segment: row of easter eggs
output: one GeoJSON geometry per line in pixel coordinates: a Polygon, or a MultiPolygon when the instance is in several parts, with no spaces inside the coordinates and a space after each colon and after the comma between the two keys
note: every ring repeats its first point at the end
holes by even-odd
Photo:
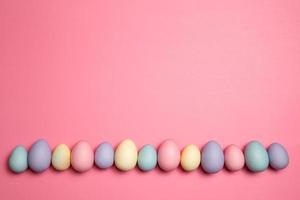
{"type": "Polygon", "coordinates": [[[159,147],[157,152],[155,147],[149,144],[145,145],[138,151],[136,145],[132,140],[128,139],[123,140],[117,147],[115,151],[110,143],[105,142],[100,144],[94,152],[91,146],[86,141],[81,141],[76,144],[71,152],[67,145],[63,144],[58,145],[52,152],[48,144],[43,138],[35,142],[28,151],[21,145],[17,146],[12,152],[8,161],[9,167],[13,172],[18,173],[24,172],[28,167],[33,171],[39,173],[44,171],[52,165],[55,170],[62,171],[68,169],[70,166],[78,172],[84,172],[92,168],[94,164],[101,169],[109,168],[114,164],[120,171],[127,171],[132,169],[137,165],[143,171],[149,171],[155,168],[157,164],[163,171],[170,171],[175,169],[180,165],[184,171],[192,171],[197,169],[201,164],[201,168],[207,173],[215,173],[221,170],[225,164],[226,168],[231,171],[237,171],[243,168],[245,162],[248,169],[253,172],[260,172],[266,170],[269,165],[273,168],[277,170],[287,167],[289,160],[288,154],[286,150],[281,144],[275,143],[271,144],[266,150],[260,142],[256,141],[252,141],[247,144],[243,152],[240,148],[235,145],[230,145],[223,151],[220,145],[214,141],[210,141],[203,147],[201,152],[197,146],[192,144],[186,146],[181,152],[177,144],[172,140],[165,140],[159,147]]]}

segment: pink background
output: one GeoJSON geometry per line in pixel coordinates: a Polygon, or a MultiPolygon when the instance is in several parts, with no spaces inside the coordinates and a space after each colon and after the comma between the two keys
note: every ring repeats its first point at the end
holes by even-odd
{"type": "Polygon", "coordinates": [[[0,158],[0,199],[216,199],[300,199],[300,47],[300,0],[243,1],[237,0],[202,1],[162,0],[111,1],[91,0],[86,1],[70,0],[0,0],[0,158]],[[279,172],[271,170],[258,174],[251,174],[246,169],[233,174],[224,170],[214,175],[206,175],[200,170],[190,173],[183,173],[180,169],[165,174],[158,169],[148,173],[142,173],[137,169],[124,174],[113,168],[103,171],[94,168],[85,174],[77,174],[72,169],[59,174],[52,169],[37,175],[29,171],[20,175],[11,174],[7,168],[7,157],[14,146],[21,143],[28,147],[38,138],[46,138],[53,149],[58,143],[65,143],[71,146],[81,139],[89,141],[93,147],[106,139],[115,145],[121,140],[128,137],[134,139],[139,147],[146,143],[157,145],[166,138],[174,138],[181,147],[190,143],[196,143],[200,147],[209,140],[215,139],[224,147],[232,143],[243,147],[248,140],[257,139],[267,145],[276,141],[286,146],[290,155],[290,164],[287,169],[279,172]]]}

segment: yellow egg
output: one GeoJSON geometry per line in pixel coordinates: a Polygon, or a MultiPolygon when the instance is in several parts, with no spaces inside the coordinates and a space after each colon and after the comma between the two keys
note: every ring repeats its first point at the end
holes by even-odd
{"type": "Polygon", "coordinates": [[[54,150],[52,154],[52,166],[57,170],[62,171],[68,169],[70,165],[70,150],[67,145],[63,144],[59,144],[54,150]]]}
{"type": "Polygon", "coordinates": [[[132,140],[128,139],[124,139],[117,147],[115,153],[115,164],[118,169],[123,171],[127,171],[132,169],[136,166],[138,153],[137,152],[137,148],[135,144],[132,140]]]}
{"type": "Polygon", "coordinates": [[[181,155],[181,167],[186,171],[192,171],[198,168],[200,164],[201,156],[199,148],[195,145],[192,144],[188,145],[182,150],[181,155]]]}

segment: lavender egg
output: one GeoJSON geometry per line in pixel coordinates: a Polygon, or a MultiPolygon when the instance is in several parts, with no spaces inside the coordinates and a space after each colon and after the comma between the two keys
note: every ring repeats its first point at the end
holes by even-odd
{"type": "Polygon", "coordinates": [[[213,141],[209,141],[203,148],[202,151],[201,156],[202,154],[201,161],[201,166],[203,170],[207,173],[216,173],[222,169],[224,165],[224,155],[221,147],[217,142],[213,141]]]}
{"type": "Polygon", "coordinates": [[[104,169],[108,168],[112,166],[114,162],[114,150],[111,144],[107,142],[102,142],[97,148],[95,154],[95,162],[96,166],[102,169],[104,169]]]}
{"type": "Polygon", "coordinates": [[[49,167],[51,163],[51,150],[46,140],[42,139],[40,139],[33,143],[33,144],[29,150],[28,155],[28,164],[31,170],[38,173],[42,172],[49,168],[49,167]]]}
{"type": "Polygon", "coordinates": [[[274,169],[277,170],[283,169],[287,167],[289,163],[289,158],[288,153],[284,147],[280,144],[278,143],[274,143],[270,145],[267,150],[269,159],[270,166],[274,169]]]}

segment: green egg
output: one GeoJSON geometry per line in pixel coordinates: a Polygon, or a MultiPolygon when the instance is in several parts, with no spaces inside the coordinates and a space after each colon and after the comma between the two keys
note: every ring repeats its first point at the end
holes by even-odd
{"type": "Polygon", "coordinates": [[[10,156],[8,162],[9,167],[12,172],[16,173],[20,173],[26,171],[28,167],[27,156],[28,154],[26,148],[21,145],[17,145],[19,146],[15,147],[10,156]]]}
{"type": "Polygon", "coordinates": [[[244,149],[245,158],[245,162],[248,169],[253,172],[261,172],[267,169],[269,164],[269,160],[267,151],[261,143],[257,141],[250,141],[246,146],[245,151],[244,149]]]}

